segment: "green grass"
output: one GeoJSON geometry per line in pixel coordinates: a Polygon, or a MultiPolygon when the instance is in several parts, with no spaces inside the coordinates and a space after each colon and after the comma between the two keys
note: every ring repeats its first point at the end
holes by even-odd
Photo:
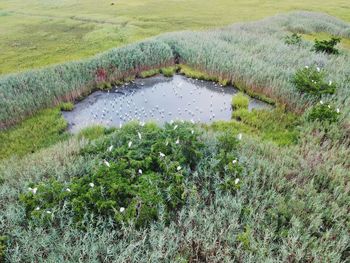
{"type": "Polygon", "coordinates": [[[19,71],[87,57],[110,48],[123,45],[166,32],[192,29],[199,30],[231,24],[237,22],[254,20],[280,13],[297,10],[304,10],[324,12],[350,22],[349,4],[347,0],[321,1],[311,0],[307,1],[297,0],[287,0],[283,1],[271,0],[262,1],[254,0],[249,1],[241,0],[233,2],[229,0],[190,0],[186,1],[136,0],[132,1],[122,0],[115,1],[115,5],[111,6],[111,0],[104,0],[97,2],[92,0],[60,1],[51,1],[29,0],[24,2],[19,0],[5,0],[0,2],[0,62],[0,74],[19,71]]]}
{"type": "Polygon", "coordinates": [[[161,68],[160,71],[165,77],[172,77],[176,72],[177,68],[175,67],[164,67],[166,68],[161,68]]]}
{"type": "Polygon", "coordinates": [[[233,111],[232,115],[234,119],[247,126],[254,130],[253,135],[257,136],[263,140],[271,141],[281,146],[286,146],[291,145],[297,143],[299,133],[297,129],[299,117],[291,113],[286,112],[282,109],[278,108],[271,110],[255,110],[249,111],[243,108],[233,111]]]}
{"type": "Polygon", "coordinates": [[[154,76],[160,73],[159,69],[155,69],[151,70],[143,71],[139,74],[141,78],[146,78],[154,76]]]}
{"type": "Polygon", "coordinates": [[[61,111],[72,111],[74,108],[74,104],[71,102],[64,102],[60,104],[59,107],[61,111]]]}
{"type": "Polygon", "coordinates": [[[233,96],[232,99],[232,108],[237,110],[238,109],[248,109],[249,103],[249,97],[247,97],[244,93],[240,92],[239,93],[233,96]]]}
{"type": "Polygon", "coordinates": [[[65,131],[67,127],[67,123],[62,116],[59,107],[54,109],[49,109],[41,111],[33,117],[27,119],[20,124],[13,127],[5,131],[0,131],[0,160],[16,155],[19,156],[23,156],[29,153],[33,153],[41,149],[57,143],[59,141],[67,139],[69,136],[65,131]]]}
{"type": "Polygon", "coordinates": [[[114,131],[116,129],[112,128],[107,128],[103,126],[97,125],[89,127],[83,129],[77,134],[77,138],[80,139],[84,138],[89,140],[93,140],[97,139],[102,136],[110,133],[114,131]]]}

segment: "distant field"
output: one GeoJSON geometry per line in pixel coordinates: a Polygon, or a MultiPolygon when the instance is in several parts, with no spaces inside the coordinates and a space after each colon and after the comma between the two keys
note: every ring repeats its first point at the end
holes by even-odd
{"type": "Polygon", "coordinates": [[[28,0],[24,1],[14,0],[0,0],[0,74],[9,73],[90,56],[104,50],[166,32],[190,29],[200,30],[205,28],[221,26],[240,21],[254,20],[279,13],[295,10],[306,10],[324,12],[350,22],[350,4],[348,0],[319,1],[313,0],[286,0],[282,1],[272,0],[215,0],[169,0],[165,1],[159,0],[102,0],[98,1],[88,0],[64,0],[58,1],[28,0]]]}

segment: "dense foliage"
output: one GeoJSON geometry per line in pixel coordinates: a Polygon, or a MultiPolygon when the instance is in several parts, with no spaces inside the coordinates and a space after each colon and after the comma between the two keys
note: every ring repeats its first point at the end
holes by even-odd
{"type": "Polygon", "coordinates": [[[307,116],[308,121],[312,121],[329,122],[330,123],[338,121],[340,116],[340,110],[328,104],[322,102],[312,107],[310,111],[307,116]]]}
{"type": "Polygon", "coordinates": [[[134,220],[137,226],[142,226],[158,218],[158,209],[163,207],[165,213],[169,214],[180,208],[184,204],[186,193],[184,187],[185,179],[196,166],[201,155],[201,143],[197,140],[198,134],[194,132],[193,127],[185,124],[175,123],[171,125],[167,124],[164,130],[152,125],[142,127],[137,124],[129,125],[121,130],[117,130],[113,135],[103,141],[91,146],[84,150],[84,154],[92,154],[98,156],[99,161],[96,168],[89,173],[79,177],[74,178],[69,182],[61,182],[54,180],[36,185],[32,185],[27,193],[23,195],[21,199],[25,204],[28,216],[46,219],[52,216],[52,211],[56,211],[65,206],[65,210],[70,210],[75,221],[82,222],[86,214],[93,214],[100,217],[112,217],[116,223],[134,220]]]}

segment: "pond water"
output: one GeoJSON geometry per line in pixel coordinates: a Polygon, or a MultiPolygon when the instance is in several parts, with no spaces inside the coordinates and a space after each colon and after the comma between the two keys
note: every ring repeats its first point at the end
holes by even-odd
{"type": "MultiPolygon", "coordinates": [[[[238,91],[232,87],[222,87],[216,83],[205,81],[190,79],[180,75],[175,75],[174,77],[168,78],[161,76],[157,76],[145,79],[138,79],[133,82],[113,89],[107,92],[103,91],[98,91],[94,92],[84,99],[76,104],[74,110],[69,112],[62,112],[69,125],[69,130],[74,133],[88,126],[95,125],[113,126],[118,127],[131,120],[137,120],[142,122],[155,121],[161,123],[179,120],[208,123],[219,120],[230,120],[232,112],[231,105],[232,98],[238,91]]],[[[267,108],[269,105],[256,99],[250,98],[249,109],[258,108],[267,108]]]]}

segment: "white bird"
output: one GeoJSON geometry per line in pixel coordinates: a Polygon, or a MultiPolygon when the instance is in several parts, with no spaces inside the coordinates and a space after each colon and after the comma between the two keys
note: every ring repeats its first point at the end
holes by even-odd
{"type": "Polygon", "coordinates": [[[141,141],[142,138],[140,131],[139,133],[138,131],[138,136],[141,141]]]}
{"type": "Polygon", "coordinates": [[[110,165],[108,161],[104,160],[104,164],[108,167],[110,167],[110,165]]]}
{"type": "Polygon", "coordinates": [[[142,174],[143,172],[140,168],[138,171],[139,174],[142,174]]]}
{"type": "Polygon", "coordinates": [[[51,214],[53,212],[49,211],[46,211],[47,214],[51,214]]]}
{"type": "Polygon", "coordinates": [[[318,72],[320,72],[320,68],[318,67],[316,68],[318,72]]]}
{"type": "Polygon", "coordinates": [[[33,188],[29,187],[28,190],[34,194],[36,194],[37,190],[37,188],[33,188]]]}
{"type": "Polygon", "coordinates": [[[124,207],[121,207],[119,211],[122,213],[126,210],[125,209],[124,207]]]}
{"type": "Polygon", "coordinates": [[[94,183],[89,183],[89,186],[93,188],[94,187],[94,183]]]}
{"type": "Polygon", "coordinates": [[[340,109],[338,107],[336,110],[337,113],[340,113],[340,109]]]}
{"type": "Polygon", "coordinates": [[[129,141],[128,145],[129,149],[132,145],[132,141],[129,141]]]}
{"type": "Polygon", "coordinates": [[[66,190],[67,192],[71,192],[71,191],[68,187],[66,190]]]}
{"type": "Polygon", "coordinates": [[[178,138],[175,143],[178,144],[180,143],[179,138],[178,138]]]}
{"type": "Polygon", "coordinates": [[[177,169],[177,171],[180,171],[182,169],[181,166],[178,166],[177,169]]]}
{"type": "Polygon", "coordinates": [[[108,151],[111,152],[113,148],[113,145],[112,145],[108,147],[108,151]]]}
{"type": "Polygon", "coordinates": [[[159,152],[160,156],[161,157],[165,157],[165,154],[161,152],[159,152]]]}
{"type": "Polygon", "coordinates": [[[36,211],[40,210],[40,207],[36,207],[35,209],[36,211]]]}
{"type": "Polygon", "coordinates": [[[237,185],[239,183],[240,179],[238,178],[235,179],[235,184],[237,185]]]}
{"type": "Polygon", "coordinates": [[[191,130],[191,134],[194,134],[194,130],[191,130]]]}
{"type": "Polygon", "coordinates": [[[232,161],[233,164],[236,164],[237,162],[236,158],[235,160],[232,161]]]}

